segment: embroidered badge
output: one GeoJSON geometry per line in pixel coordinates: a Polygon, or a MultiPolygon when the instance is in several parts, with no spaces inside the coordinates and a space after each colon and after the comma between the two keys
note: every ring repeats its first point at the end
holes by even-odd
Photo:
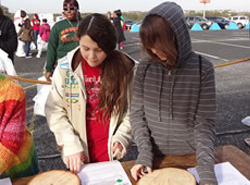
{"type": "Polygon", "coordinates": [[[73,75],[72,71],[67,71],[66,74],[67,77],[69,77],[73,75]]]}
{"type": "Polygon", "coordinates": [[[65,84],[69,84],[69,78],[65,78],[65,84]]]}
{"type": "Polygon", "coordinates": [[[67,93],[66,91],[65,96],[68,97],[75,97],[73,98],[79,97],[79,93],[67,93]]]}
{"type": "Polygon", "coordinates": [[[69,64],[68,59],[69,58],[65,57],[61,60],[63,61],[60,63],[60,68],[65,70],[69,70],[69,64]]]}
{"type": "Polygon", "coordinates": [[[73,85],[78,85],[78,81],[74,78],[72,78],[71,83],[73,85]]]}
{"type": "Polygon", "coordinates": [[[79,101],[76,99],[67,99],[65,100],[69,103],[77,103],[79,101]]]}

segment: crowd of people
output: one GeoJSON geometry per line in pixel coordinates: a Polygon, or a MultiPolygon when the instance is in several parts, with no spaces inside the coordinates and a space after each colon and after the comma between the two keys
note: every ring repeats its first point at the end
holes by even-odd
{"type": "Polygon", "coordinates": [[[29,20],[29,18],[24,10],[17,11],[14,18],[14,22],[3,14],[3,10],[0,8],[1,26],[1,31],[0,48],[6,52],[7,52],[9,57],[14,64],[14,54],[18,57],[32,58],[32,53],[30,52],[32,43],[35,45],[34,50],[38,50],[37,57],[39,59],[43,48],[46,49],[46,45],[43,43],[48,41],[48,38],[50,33],[50,29],[49,25],[44,25],[47,23],[47,19],[42,20],[43,25],[40,25],[40,20],[38,14],[34,14],[34,18],[29,20]],[[41,39],[41,43],[38,49],[38,41],[39,35],[41,39]]]}
{"type": "MultiPolygon", "coordinates": [[[[44,45],[48,45],[46,57],[45,76],[48,81],[52,81],[52,85],[45,107],[46,118],[50,129],[54,134],[59,151],[66,166],[69,170],[75,173],[79,172],[82,164],[89,163],[123,159],[129,149],[132,140],[134,137],[138,150],[138,154],[135,164],[131,170],[132,177],[136,180],[143,178],[146,172],[151,174],[154,169],[153,158],[169,155],[182,155],[196,153],[197,159],[197,170],[200,177],[199,185],[216,185],[217,181],[214,172],[214,157],[213,153],[215,132],[215,93],[214,70],[211,62],[192,51],[191,41],[182,8],[174,2],[165,2],[151,9],[145,17],[140,28],[139,35],[146,58],[138,64],[124,52],[120,51],[125,40],[124,32],[124,21],[121,10],[116,10],[106,16],[98,13],[94,13],[82,19],[79,12],[79,5],[77,0],[63,0],[63,7],[64,20],[57,22],[51,30],[44,19],[41,24],[37,13],[31,21],[23,14],[24,25],[19,25],[20,31],[13,35],[13,42],[17,43],[17,38],[25,44],[25,55],[28,59],[30,45],[33,41],[38,50],[37,58],[41,57],[41,51],[37,43],[37,35],[40,34],[44,45]]],[[[0,125],[0,154],[0,172],[1,176],[18,177],[38,173],[38,168],[35,148],[30,134],[25,129],[25,109],[25,93],[21,87],[0,73],[0,112],[1,116],[0,125]],[[15,165],[16,159],[25,150],[26,157],[31,157],[27,174],[24,170],[24,164],[20,163],[23,168],[19,168],[23,174],[11,170],[15,165]],[[5,88],[11,88],[14,93],[7,92],[5,88]],[[28,142],[26,138],[30,138],[29,146],[24,142],[28,142]],[[10,155],[12,160],[3,158],[10,155]],[[12,102],[13,106],[9,107],[8,102],[12,102]],[[11,107],[12,111],[5,111],[11,107]]],[[[12,57],[16,49],[7,50],[2,47],[2,39],[0,34],[0,47],[12,57]]],[[[14,26],[10,26],[13,31],[14,26]]]]}

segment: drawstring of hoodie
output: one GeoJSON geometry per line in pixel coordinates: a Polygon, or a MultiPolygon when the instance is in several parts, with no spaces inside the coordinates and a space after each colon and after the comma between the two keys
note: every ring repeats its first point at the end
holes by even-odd
{"type": "Polygon", "coordinates": [[[172,79],[170,79],[171,84],[170,91],[170,118],[172,121],[173,117],[173,97],[174,89],[175,79],[175,71],[173,71],[174,73],[172,74],[171,75],[171,70],[169,70],[169,73],[168,73],[172,79]]]}
{"type": "Polygon", "coordinates": [[[160,81],[161,79],[160,84],[160,88],[158,96],[158,121],[161,122],[162,121],[161,116],[161,98],[162,90],[163,86],[162,88],[163,84],[164,70],[163,68],[162,70],[161,76],[160,81]]]}

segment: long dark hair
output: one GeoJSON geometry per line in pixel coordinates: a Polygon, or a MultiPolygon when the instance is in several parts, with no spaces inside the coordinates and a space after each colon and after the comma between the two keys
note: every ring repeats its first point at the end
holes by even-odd
{"type": "Polygon", "coordinates": [[[37,13],[34,14],[35,19],[39,19],[39,17],[37,13]]]}
{"type": "Polygon", "coordinates": [[[165,54],[167,59],[164,63],[166,65],[171,68],[175,66],[178,55],[178,52],[176,38],[174,33],[171,27],[168,22],[161,17],[156,15],[148,15],[143,21],[141,26],[140,29],[139,33],[142,45],[144,51],[146,51],[151,59],[156,61],[163,62],[151,51],[151,47],[158,50],[165,54]]]}
{"type": "Polygon", "coordinates": [[[84,18],[79,26],[77,35],[79,39],[84,35],[88,35],[92,40],[96,42],[101,49],[107,54],[107,58],[103,62],[101,68],[101,84],[99,96],[99,102],[98,107],[104,114],[104,119],[108,117],[113,111],[117,114],[123,112],[123,110],[127,108],[127,84],[130,79],[129,77],[132,66],[132,62],[127,58],[125,54],[115,49],[116,45],[116,33],[115,29],[109,19],[105,15],[95,13],[88,16],[84,18]]]}

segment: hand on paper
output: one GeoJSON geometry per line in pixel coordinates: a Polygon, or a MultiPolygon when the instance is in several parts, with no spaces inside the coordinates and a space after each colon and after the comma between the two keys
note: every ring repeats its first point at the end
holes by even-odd
{"type": "Polygon", "coordinates": [[[123,147],[120,142],[116,141],[116,143],[115,141],[111,150],[113,154],[113,158],[119,158],[118,155],[120,152],[121,154],[121,156],[119,157],[123,158],[125,156],[126,152],[124,148],[123,147]]]}
{"type": "Polygon", "coordinates": [[[79,173],[81,168],[82,163],[85,163],[87,160],[87,158],[85,154],[83,153],[85,152],[79,152],[81,153],[72,154],[74,155],[66,156],[65,159],[66,167],[70,169],[70,171],[74,172],[75,173],[79,173]]]}
{"type": "Polygon", "coordinates": [[[136,181],[140,179],[138,178],[141,178],[148,173],[152,173],[152,169],[148,167],[146,167],[147,172],[146,173],[144,169],[145,167],[145,166],[140,164],[136,164],[136,166],[135,164],[131,170],[131,174],[132,176],[136,181]]]}

